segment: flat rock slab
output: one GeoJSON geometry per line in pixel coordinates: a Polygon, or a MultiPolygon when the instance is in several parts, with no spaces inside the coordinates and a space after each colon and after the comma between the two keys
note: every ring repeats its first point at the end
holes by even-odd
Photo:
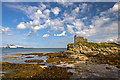
{"type": "Polygon", "coordinates": [[[75,64],[75,69],[77,69],[77,70],[71,78],[119,78],[118,72],[119,70],[117,67],[108,65],[109,64],[92,64],[78,63],[79,64],[75,64]]]}

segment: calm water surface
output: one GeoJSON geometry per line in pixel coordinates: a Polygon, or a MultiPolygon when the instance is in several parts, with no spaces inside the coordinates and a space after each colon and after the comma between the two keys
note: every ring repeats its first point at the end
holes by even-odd
{"type": "MultiPolygon", "coordinates": [[[[54,52],[64,51],[67,49],[65,48],[18,48],[14,49],[10,48],[3,48],[2,51],[2,57],[6,57],[4,58],[2,58],[2,62],[18,63],[26,63],[23,61],[33,59],[43,60],[46,60],[48,58],[45,56],[40,57],[37,55],[12,55],[10,54],[23,53],[36,53],[34,52],[45,53],[43,54],[51,52],[55,53],[54,52]],[[20,57],[15,59],[13,58],[8,58],[9,57],[20,57]],[[29,56],[31,57],[35,57],[33,58],[24,58],[29,56]],[[7,57],[8,59],[5,58],[7,57]]],[[[34,62],[33,64],[35,64],[34,62]]]]}
{"type": "Polygon", "coordinates": [[[54,52],[65,51],[67,49],[65,48],[15,48],[17,49],[11,48],[3,48],[2,50],[2,54],[8,53],[7,54],[21,53],[29,53],[40,52],[45,53],[50,52],[54,52]]]}

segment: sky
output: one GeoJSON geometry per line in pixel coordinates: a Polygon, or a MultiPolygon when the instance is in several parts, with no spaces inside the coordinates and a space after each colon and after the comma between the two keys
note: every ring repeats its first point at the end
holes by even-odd
{"type": "Polygon", "coordinates": [[[0,26],[0,30],[2,31],[2,41],[2,46],[4,46],[8,44],[11,44],[18,45],[26,47],[43,48],[66,48],[68,43],[73,43],[75,34],[79,36],[83,36],[83,37],[88,39],[89,42],[116,42],[118,37],[118,3],[114,2],[3,2],[2,5],[2,26],[0,26]]]}

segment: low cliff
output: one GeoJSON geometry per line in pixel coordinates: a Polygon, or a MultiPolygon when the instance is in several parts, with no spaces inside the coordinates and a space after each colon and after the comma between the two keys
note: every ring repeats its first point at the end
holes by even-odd
{"type": "Polygon", "coordinates": [[[67,46],[67,50],[70,50],[75,52],[76,53],[90,54],[96,55],[97,54],[109,55],[110,54],[116,54],[120,53],[119,51],[120,49],[120,45],[119,45],[115,43],[100,43],[86,42],[81,42],[79,43],[69,43],[67,46]]]}

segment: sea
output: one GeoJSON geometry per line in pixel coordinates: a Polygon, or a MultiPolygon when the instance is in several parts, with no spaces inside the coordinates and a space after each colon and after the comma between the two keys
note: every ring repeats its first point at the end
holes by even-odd
{"type": "MultiPolygon", "coordinates": [[[[1,55],[0,53],[0,58],[2,59],[2,62],[19,63],[26,63],[23,61],[33,59],[44,60],[42,59],[47,60],[47,57],[45,56],[39,57],[41,56],[33,55],[26,55],[22,56],[16,55],[12,55],[10,54],[15,54],[22,53],[20,54],[25,53],[42,53],[46,54],[47,53],[51,53],[63,51],[68,50],[65,48],[2,48],[1,50],[0,48],[0,52],[3,54],[1,55]],[[27,57],[29,56],[34,58],[29,58],[31,59],[28,58],[24,58],[27,57]],[[19,57],[15,59],[11,57],[19,57]]],[[[38,63],[34,63],[32,64],[36,64],[38,63]]],[[[27,64],[29,64],[28,62],[27,64]]]]}
{"type": "Polygon", "coordinates": [[[54,52],[65,51],[67,49],[65,48],[2,48],[2,54],[10,54],[23,53],[36,53],[34,52],[45,53],[54,52]]]}

